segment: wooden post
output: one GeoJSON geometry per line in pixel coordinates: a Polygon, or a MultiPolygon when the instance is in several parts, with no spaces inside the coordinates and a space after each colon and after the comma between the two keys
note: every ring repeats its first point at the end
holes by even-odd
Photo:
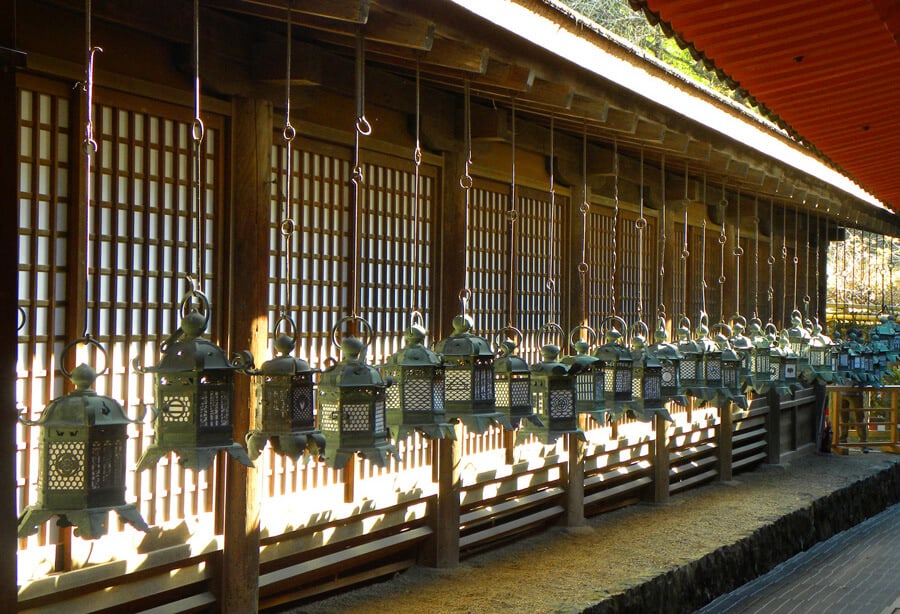
{"type": "MultiPolygon", "coordinates": [[[[0,419],[0,456],[3,460],[3,470],[0,474],[0,492],[7,493],[0,498],[0,556],[5,563],[0,566],[0,603],[4,603],[13,611],[17,600],[17,568],[15,563],[17,552],[17,499],[14,495],[16,488],[16,390],[17,324],[20,320],[17,310],[18,298],[17,277],[18,226],[7,222],[0,227],[0,261],[5,263],[0,269],[0,309],[4,314],[0,328],[0,347],[5,348],[0,355],[0,404],[5,408],[0,419]]],[[[12,217],[17,209],[18,175],[17,147],[18,139],[16,68],[25,60],[12,50],[15,44],[15,0],[0,0],[0,14],[8,16],[0,30],[0,204],[12,217]]]]}
{"type": "Polygon", "coordinates": [[[438,492],[436,505],[432,515],[432,527],[434,531],[433,546],[421,562],[425,565],[436,567],[452,567],[459,563],[460,504],[461,482],[460,460],[461,462],[462,426],[456,422],[455,427],[456,439],[440,439],[433,441],[437,448],[438,472],[438,492]]]}
{"type": "MultiPolygon", "coordinates": [[[[272,104],[265,100],[235,99],[233,103],[232,178],[232,196],[229,216],[232,234],[230,262],[241,271],[230,271],[230,291],[232,315],[231,350],[239,350],[249,347],[258,361],[267,353],[269,325],[267,316],[269,231],[269,196],[273,123],[272,104]]],[[[259,476],[256,469],[246,467],[229,457],[226,474],[225,518],[221,600],[222,611],[239,613],[258,612],[259,544],[259,476]]],[[[234,428],[236,440],[242,441],[250,427],[254,398],[249,378],[239,376],[235,379],[234,428]]]]}
{"type": "Polygon", "coordinates": [[[781,420],[780,397],[778,393],[770,390],[768,397],[769,412],[766,419],[767,457],[766,462],[769,464],[780,464],[781,458],[781,420]]]}
{"type": "Polygon", "coordinates": [[[579,526],[584,524],[584,473],[585,441],[570,433],[565,436],[567,440],[568,456],[566,494],[566,526],[579,526]]]}
{"type": "Polygon", "coordinates": [[[729,401],[719,408],[720,422],[717,435],[719,481],[729,481],[733,478],[732,468],[733,444],[732,440],[733,434],[733,410],[734,406],[733,402],[729,401]]]}
{"type": "Polygon", "coordinates": [[[669,446],[668,423],[662,415],[655,414],[653,420],[655,434],[654,445],[652,452],[652,470],[653,480],[652,503],[666,503],[669,499],[669,472],[670,468],[669,455],[669,446]]]}

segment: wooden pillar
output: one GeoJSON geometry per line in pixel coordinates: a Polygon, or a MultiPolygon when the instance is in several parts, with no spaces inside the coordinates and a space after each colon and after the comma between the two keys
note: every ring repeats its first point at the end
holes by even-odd
{"type": "Polygon", "coordinates": [[[768,398],[769,412],[766,419],[767,458],[766,462],[770,464],[780,464],[781,458],[781,420],[780,395],[773,391],[769,391],[768,398]]]}
{"type": "Polygon", "coordinates": [[[431,524],[434,532],[433,545],[421,562],[425,565],[436,567],[452,567],[459,563],[460,504],[461,482],[461,449],[463,432],[461,424],[455,423],[456,439],[440,439],[433,441],[437,448],[438,476],[438,492],[436,504],[432,514],[431,524]]]}
{"type": "MultiPolygon", "coordinates": [[[[233,102],[232,127],[232,194],[229,219],[231,231],[230,262],[241,269],[229,271],[232,321],[230,344],[232,350],[250,349],[258,362],[266,355],[268,334],[267,301],[269,234],[269,198],[273,125],[272,105],[269,101],[237,99],[233,102]]],[[[259,546],[259,476],[256,469],[245,467],[230,457],[227,462],[221,601],[222,611],[239,613],[258,612],[259,546]]],[[[234,428],[235,439],[241,442],[249,429],[254,399],[249,377],[238,376],[235,381],[234,428]]]]}
{"type": "Polygon", "coordinates": [[[669,499],[669,472],[670,468],[668,424],[665,418],[655,413],[653,420],[655,435],[652,453],[651,452],[653,485],[651,500],[655,503],[666,503],[669,499]]]}
{"type": "Polygon", "coordinates": [[[717,434],[718,462],[719,480],[724,481],[730,481],[733,476],[732,470],[733,442],[733,418],[732,420],[734,406],[733,402],[729,401],[719,408],[720,422],[717,434]]]}
{"type": "MultiPolygon", "coordinates": [[[[4,314],[0,330],[0,404],[4,409],[0,418],[0,453],[3,469],[0,473],[0,501],[0,557],[5,563],[0,566],[0,601],[13,611],[17,600],[17,568],[15,563],[18,544],[17,539],[16,462],[16,388],[17,324],[20,320],[17,310],[18,299],[17,276],[17,224],[7,223],[0,226],[0,262],[7,263],[0,266],[0,310],[4,314]]],[[[7,16],[0,28],[0,207],[13,218],[17,209],[18,172],[17,153],[17,107],[16,68],[25,60],[12,50],[15,45],[15,0],[0,0],[0,14],[7,16]]]]}
{"type": "Polygon", "coordinates": [[[437,303],[436,323],[432,323],[432,334],[435,340],[442,338],[452,331],[451,321],[460,311],[459,291],[465,286],[465,268],[466,256],[465,195],[460,186],[460,177],[464,171],[464,153],[449,151],[444,154],[444,162],[442,187],[441,244],[438,272],[440,276],[440,299],[437,303]]]}
{"type": "Polygon", "coordinates": [[[584,472],[585,442],[571,433],[566,435],[568,452],[566,495],[566,526],[579,526],[584,524],[584,472]]]}

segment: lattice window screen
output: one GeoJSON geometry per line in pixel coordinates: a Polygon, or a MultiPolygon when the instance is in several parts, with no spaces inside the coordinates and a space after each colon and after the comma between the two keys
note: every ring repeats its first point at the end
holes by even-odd
{"type": "MultiPolygon", "coordinates": [[[[59,375],[55,357],[67,341],[65,328],[69,190],[68,177],[73,165],[69,158],[71,133],[67,92],[48,87],[46,91],[20,89],[18,100],[19,147],[18,166],[18,303],[22,310],[19,323],[16,392],[18,411],[25,410],[28,419],[36,420],[48,402],[63,393],[63,378],[59,375]]],[[[19,511],[35,500],[38,468],[38,431],[18,425],[17,430],[17,503],[19,511]]],[[[48,528],[45,524],[37,536],[27,539],[28,544],[46,544],[48,528]]]]}
{"type": "MultiPolygon", "coordinates": [[[[120,104],[95,107],[95,137],[100,145],[95,165],[92,231],[92,270],[88,290],[88,314],[94,333],[110,352],[111,375],[98,382],[98,390],[123,401],[131,416],[140,416],[145,405],[153,402],[152,376],[137,374],[130,361],[137,355],[146,366],[159,362],[159,345],[178,325],[178,304],[187,287],[185,274],[197,275],[197,238],[193,226],[192,180],[193,146],[189,121],[183,110],[162,106],[150,112],[134,110],[127,100],[120,104]]],[[[136,474],[132,469],[153,432],[149,419],[143,429],[144,439],[130,446],[128,496],[140,495],[140,510],[149,524],[212,511],[212,495],[207,486],[211,471],[195,473],[174,467],[136,474]],[[158,473],[165,473],[169,482],[160,488],[158,473]]],[[[217,217],[220,180],[217,164],[221,156],[221,120],[207,116],[203,146],[201,207],[204,227],[202,253],[203,289],[211,299],[212,324],[225,316],[221,306],[215,304],[214,221],[217,217]]],[[[160,464],[172,463],[169,457],[160,464]]]]}
{"type": "Polygon", "coordinates": [[[470,212],[470,285],[473,293],[469,308],[475,323],[475,331],[491,341],[495,332],[506,324],[509,307],[507,299],[507,278],[504,272],[508,270],[507,232],[508,224],[506,213],[509,208],[509,193],[501,185],[479,180],[471,191],[470,212]]]}
{"type": "Polygon", "coordinates": [[[588,227],[586,232],[587,250],[587,264],[589,268],[586,281],[587,301],[587,310],[586,317],[590,326],[595,328],[599,326],[602,320],[612,312],[611,278],[613,270],[612,253],[612,210],[592,205],[587,218],[588,227]]]}

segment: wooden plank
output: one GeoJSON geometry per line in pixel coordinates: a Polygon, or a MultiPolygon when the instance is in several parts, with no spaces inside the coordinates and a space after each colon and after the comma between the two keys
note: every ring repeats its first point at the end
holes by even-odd
{"type": "Polygon", "coordinates": [[[610,488],[605,489],[599,492],[586,496],[584,500],[585,507],[614,498],[618,496],[646,486],[652,483],[652,479],[648,476],[644,476],[633,480],[631,480],[610,488]]]}
{"type": "Polygon", "coordinates": [[[357,559],[366,559],[388,554],[392,552],[411,545],[428,537],[433,531],[428,527],[420,527],[413,529],[342,550],[334,553],[285,567],[260,575],[259,582],[260,592],[270,593],[302,576],[310,574],[310,580],[333,573],[334,568],[344,566],[357,559]]]}
{"type": "Polygon", "coordinates": [[[765,452],[761,452],[754,455],[734,461],[733,466],[733,471],[751,465],[757,464],[765,461],[767,456],[765,452]]]}
{"type": "Polygon", "coordinates": [[[673,494],[675,493],[706,482],[711,481],[716,479],[718,472],[717,470],[713,469],[680,481],[674,483],[670,486],[670,490],[673,494]]]}
{"type": "Polygon", "coordinates": [[[467,535],[460,538],[460,548],[462,549],[473,546],[486,541],[492,540],[522,531],[534,525],[546,522],[565,513],[563,506],[555,506],[512,521],[496,525],[490,528],[467,535]]]}
{"type": "Polygon", "coordinates": [[[562,488],[556,487],[512,499],[503,503],[488,506],[460,515],[460,526],[465,527],[486,520],[490,521],[498,519],[511,513],[515,513],[553,499],[559,498],[564,492],[562,488]]]}
{"type": "Polygon", "coordinates": [[[143,614],[169,614],[173,612],[178,612],[181,614],[185,614],[193,612],[201,612],[208,611],[210,607],[216,603],[216,596],[209,592],[205,592],[190,597],[167,603],[167,604],[145,610],[141,610],[143,614]]]}

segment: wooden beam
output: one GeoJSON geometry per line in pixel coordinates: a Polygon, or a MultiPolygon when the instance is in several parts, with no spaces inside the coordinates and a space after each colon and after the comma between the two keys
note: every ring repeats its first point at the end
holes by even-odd
{"type": "MultiPolygon", "coordinates": [[[[368,56],[377,56],[401,61],[393,63],[403,65],[409,69],[414,68],[417,59],[426,70],[430,67],[438,67],[452,70],[456,75],[460,71],[483,75],[487,70],[489,55],[489,50],[485,47],[467,44],[445,38],[435,37],[429,50],[424,50],[377,41],[367,41],[366,52],[368,56]]],[[[334,44],[346,45],[352,41],[346,38],[342,39],[333,36],[327,39],[334,44]]]]}
{"type": "Polygon", "coordinates": [[[534,79],[532,85],[525,93],[521,95],[522,99],[548,106],[558,108],[570,109],[575,95],[575,90],[570,86],[549,81],[542,79],[534,79]]]}
{"type": "MultiPolygon", "coordinates": [[[[267,315],[269,240],[269,200],[273,114],[272,105],[267,101],[236,98],[233,103],[233,132],[232,197],[229,211],[233,236],[230,242],[232,262],[245,264],[245,272],[229,271],[229,296],[241,298],[231,302],[232,326],[229,337],[231,351],[249,348],[258,361],[267,353],[268,327],[267,315]]],[[[256,612],[258,607],[260,476],[255,468],[248,468],[229,457],[226,470],[225,520],[222,574],[222,612],[256,612]]],[[[241,442],[250,428],[252,409],[256,404],[249,378],[242,377],[235,380],[234,413],[234,436],[241,442]]]]}
{"type": "MultiPolygon", "coordinates": [[[[277,39],[271,38],[253,45],[251,52],[250,72],[255,80],[283,86],[286,78],[286,38],[277,39]]],[[[321,47],[293,40],[291,58],[291,79],[292,85],[302,86],[321,85],[323,80],[322,69],[322,54],[321,47]]]]}
{"type": "MultiPolygon", "coordinates": [[[[8,493],[0,499],[0,557],[7,562],[0,567],[0,603],[6,603],[9,609],[16,610],[17,596],[17,522],[18,516],[16,491],[17,471],[16,401],[17,324],[21,320],[18,311],[18,226],[8,223],[0,230],[0,263],[4,263],[0,269],[0,309],[4,315],[0,334],[0,386],[0,402],[6,409],[0,418],[0,457],[3,467],[0,477],[0,492],[8,493]]],[[[13,51],[16,41],[15,0],[0,0],[0,14],[8,16],[0,27],[0,48],[5,48],[0,55],[0,201],[10,213],[16,205],[18,196],[18,127],[16,71],[22,60],[19,54],[13,51]]]]}
{"type": "MultiPolygon", "coordinates": [[[[331,19],[358,24],[366,24],[370,8],[369,0],[343,0],[339,1],[331,0],[302,0],[302,2],[292,2],[291,7],[292,12],[301,15],[306,15],[331,19]]],[[[244,4],[255,5],[255,12],[268,8],[275,15],[284,15],[286,6],[284,0],[243,0],[244,4]]]]}

